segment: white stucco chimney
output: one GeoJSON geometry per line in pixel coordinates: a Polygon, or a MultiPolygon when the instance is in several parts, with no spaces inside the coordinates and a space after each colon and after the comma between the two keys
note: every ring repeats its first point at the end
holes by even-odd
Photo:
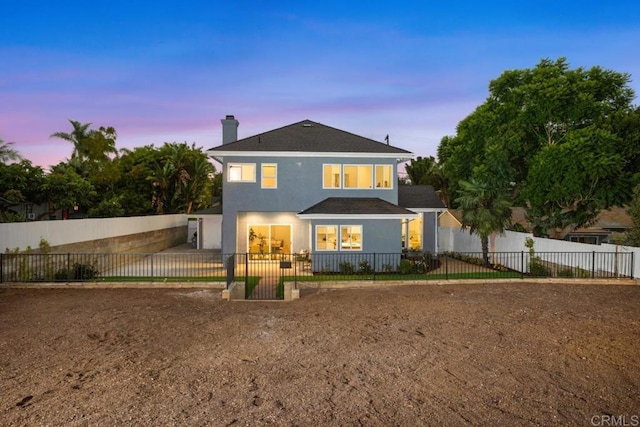
{"type": "Polygon", "coordinates": [[[221,119],[222,127],[222,141],[223,145],[226,144],[237,141],[237,129],[240,123],[235,119],[234,115],[226,115],[225,119],[221,119]]]}

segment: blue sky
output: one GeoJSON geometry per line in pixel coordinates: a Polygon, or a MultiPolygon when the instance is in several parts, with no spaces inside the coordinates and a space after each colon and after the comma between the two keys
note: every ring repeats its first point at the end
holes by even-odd
{"type": "Polygon", "coordinates": [[[308,1],[99,1],[87,2],[63,1],[42,3],[28,0],[3,4],[0,16],[0,139],[13,143],[23,156],[45,167],[71,156],[71,144],[48,137],[52,132],[71,130],[68,119],[117,128],[117,148],[186,141],[208,149],[221,143],[221,117],[233,113],[240,122],[239,137],[245,137],[307,118],[380,141],[389,133],[391,143],[423,156],[435,155],[441,137],[454,134],[456,125],[486,99],[488,82],[508,69],[532,68],[543,58],[566,57],[572,67],[598,66],[632,74],[632,87],[640,94],[640,2],[623,0],[615,2],[585,1],[486,2],[464,1],[434,2],[308,1]]]}

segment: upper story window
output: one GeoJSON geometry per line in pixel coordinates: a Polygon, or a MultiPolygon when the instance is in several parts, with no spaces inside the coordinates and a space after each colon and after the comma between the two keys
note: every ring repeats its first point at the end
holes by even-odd
{"type": "Polygon", "coordinates": [[[323,164],[323,188],[341,188],[341,168],[342,168],[340,164],[323,164]]]}
{"type": "Polygon", "coordinates": [[[389,189],[393,188],[393,178],[392,180],[393,172],[393,167],[390,165],[375,165],[375,176],[376,188],[385,188],[389,189]]]}
{"type": "Polygon", "coordinates": [[[369,189],[373,187],[373,169],[372,165],[344,165],[344,188],[351,189],[369,189]]]}
{"type": "Polygon", "coordinates": [[[264,162],[261,166],[261,184],[262,188],[277,188],[277,164],[264,164],[264,162]]]}
{"type": "Polygon", "coordinates": [[[256,168],[255,164],[251,163],[229,163],[228,166],[228,182],[255,182],[256,178],[255,171],[256,173],[256,168]]]}

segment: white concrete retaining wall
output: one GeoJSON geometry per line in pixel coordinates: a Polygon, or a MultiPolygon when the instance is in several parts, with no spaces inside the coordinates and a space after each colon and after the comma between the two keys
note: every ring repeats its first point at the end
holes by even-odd
{"type": "MultiPolygon", "coordinates": [[[[94,240],[112,238],[127,235],[186,226],[188,219],[193,215],[177,214],[173,215],[158,215],[138,217],[104,218],[95,218],[71,220],[41,221],[18,223],[6,223],[0,224],[0,251],[4,252],[8,249],[19,248],[23,250],[29,246],[34,249],[38,248],[41,239],[45,239],[51,246],[56,246],[94,240]]],[[[221,216],[210,215],[203,225],[205,236],[206,249],[215,249],[221,247],[221,216]]]]}

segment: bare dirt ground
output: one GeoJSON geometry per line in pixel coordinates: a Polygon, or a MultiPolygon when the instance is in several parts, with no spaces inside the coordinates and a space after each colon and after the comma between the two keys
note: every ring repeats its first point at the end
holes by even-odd
{"type": "Polygon", "coordinates": [[[0,424],[5,425],[339,425],[389,426],[394,425],[595,425],[605,416],[624,416],[629,423],[640,414],[640,286],[550,285],[519,284],[421,286],[306,292],[301,300],[291,303],[225,302],[217,290],[186,289],[38,290],[0,289],[0,424]]]}

